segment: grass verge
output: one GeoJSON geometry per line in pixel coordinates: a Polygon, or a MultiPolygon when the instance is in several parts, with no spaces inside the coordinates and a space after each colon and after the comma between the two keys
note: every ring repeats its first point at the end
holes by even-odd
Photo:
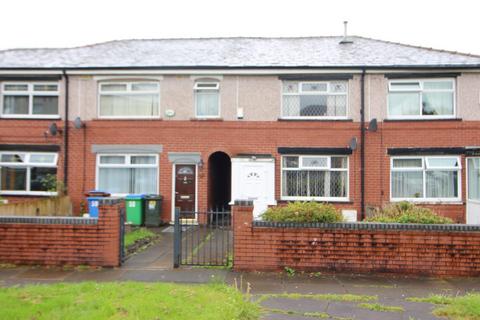
{"type": "Polygon", "coordinates": [[[403,312],[406,310],[402,307],[398,306],[389,306],[378,303],[361,303],[357,305],[360,308],[367,309],[372,311],[391,312],[403,312]]]}
{"type": "Polygon", "coordinates": [[[64,283],[48,285],[31,285],[20,287],[0,288],[0,319],[46,319],[50,320],[63,319],[167,319],[241,319],[249,320],[258,319],[259,311],[257,304],[251,302],[237,290],[223,284],[193,285],[183,285],[167,283],[114,282],[107,283],[82,282],[74,284],[64,283]]]}
{"type": "Polygon", "coordinates": [[[124,239],[124,247],[128,247],[140,240],[156,237],[155,233],[145,228],[140,228],[125,234],[124,239]]]}
{"type": "Polygon", "coordinates": [[[438,306],[433,312],[434,315],[454,320],[467,320],[480,319],[480,293],[471,293],[466,295],[453,297],[454,296],[440,295],[432,295],[423,298],[413,297],[408,298],[405,300],[412,302],[421,302],[434,304],[438,306]]]}
{"type": "Polygon", "coordinates": [[[362,295],[348,294],[309,294],[287,293],[283,293],[281,294],[266,294],[262,295],[257,299],[257,303],[260,303],[269,299],[275,298],[300,299],[323,300],[331,301],[352,302],[369,302],[378,300],[377,296],[362,295]]]}

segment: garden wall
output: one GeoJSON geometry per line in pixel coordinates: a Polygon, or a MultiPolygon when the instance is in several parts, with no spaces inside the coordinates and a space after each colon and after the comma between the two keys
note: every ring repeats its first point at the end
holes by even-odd
{"type": "Polygon", "coordinates": [[[480,227],[465,225],[418,225],[365,223],[311,224],[296,224],[253,221],[251,201],[239,201],[233,208],[234,248],[234,269],[240,271],[272,271],[281,270],[286,267],[306,271],[323,271],[370,273],[374,272],[442,276],[480,276],[480,227]]]}
{"type": "Polygon", "coordinates": [[[124,212],[122,201],[115,199],[104,198],[99,203],[99,218],[63,217],[30,217],[6,216],[0,217],[0,263],[40,265],[84,265],[113,267],[121,265],[121,248],[122,234],[121,230],[124,212]]]}

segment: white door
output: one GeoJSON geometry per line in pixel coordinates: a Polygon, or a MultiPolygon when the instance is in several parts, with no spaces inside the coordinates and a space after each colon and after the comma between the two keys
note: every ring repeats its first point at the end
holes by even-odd
{"type": "Polygon", "coordinates": [[[275,205],[274,186],[275,186],[274,167],[274,158],[261,159],[241,158],[232,158],[232,201],[239,200],[252,200],[254,203],[254,217],[257,218],[267,209],[269,205],[275,205]]]}
{"type": "Polygon", "coordinates": [[[467,159],[467,204],[466,208],[467,214],[467,224],[480,224],[480,157],[471,157],[467,159]]]}

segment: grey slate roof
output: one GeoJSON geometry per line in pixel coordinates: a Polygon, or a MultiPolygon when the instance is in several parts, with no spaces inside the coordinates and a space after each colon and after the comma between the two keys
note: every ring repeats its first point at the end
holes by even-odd
{"type": "Polygon", "coordinates": [[[424,48],[355,36],[351,36],[352,44],[338,44],[342,37],[267,38],[230,38],[184,39],[129,40],[114,41],[73,48],[49,49],[16,49],[0,51],[0,68],[104,68],[127,67],[157,67],[161,68],[190,67],[348,67],[358,66],[385,67],[456,67],[469,67],[480,66],[480,56],[424,48]]]}

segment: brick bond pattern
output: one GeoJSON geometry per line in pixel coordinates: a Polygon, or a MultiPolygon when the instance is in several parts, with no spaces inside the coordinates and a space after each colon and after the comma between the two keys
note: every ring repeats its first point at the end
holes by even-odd
{"type": "Polygon", "coordinates": [[[67,218],[7,217],[0,217],[0,263],[24,264],[33,265],[85,265],[109,267],[115,267],[120,265],[120,231],[121,215],[124,211],[120,202],[106,200],[99,205],[99,219],[67,218]]]}
{"type": "MultiPolygon", "coordinates": [[[[80,203],[85,200],[84,193],[95,188],[96,156],[91,151],[91,144],[163,144],[163,151],[160,155],[159,172],[159,190],[164,196],[162,220],[167,221],[171,220],[172,192],[172,164],[168,160],[168,152],[200,152],[205,166],[198,171],[198,210],[206,210],[208,206],[208,158],[213,152],[222,151],[231,156],[241,153],[267,153],[275,156],[276,179],[275,198],[280,199],[280,156],[277,152],[277,147],[346,147],[352,137],[360,138],[359,122],[339,121],[180,121],[157,120],[153,121],[103,120],[87,121],[85,129],[75,129],[70,122],[70,133],[69,178],[68,191],[74,203],[74,211],[79,213],[80,203]]],[[[461,147],[479,144],[480,122],[451,120],[447,121],[399,121],[379,122],[378,132],[367,132],[366,153],[366,177],[365,190],[366,205],[380,206],[390,202],[390,158],[387,154],[387,148],[424,147],[461,147]]],[[[62,136],[45,137],[44,133],[50,122],[38,120],[0,120],[0,143],[57,144],[63,149],[62,136]]],[[[349,158],[349,187],[350,203],[334,203],[339,208],[355,209],[360,213],[360,152],[358,147],[349,158]]],[[[427,204],[440,214],[450,217],[457,222],[465,223],[465,202],[449,204],[427,204]]],[[[462,157],[462,199],[466,199],[465,157],[462,157]]],[[[60,151],[58,177],[63,179],[63,151],[60,151]]],[[[10,202],[25,201],[32,197],[9,197],[10,202]]],[[[58,121],[59,128],[63,126],[63,122],[58,121]]]]}
{"type": "MultiPolygon", "coordinates": [[[[369,229],[355,229],[352,223],[351,228],[257,227],[252,220],[252,206],[233,206],[234,248],[234,269],[240,271],[266,271],[281,270],[286,267],[307,271],[326,271],[367,273],[373,272],[444,276],[480,276],[480,227],[464,228],[469,231],[448,231],[459,227],[455,226],[443,228],[447,230],[421,230],[420,225],[417,230],[379,229],[377,225],[369,229]]],[[[258,225],[270,225],[258,223],[258,225]]]]}

